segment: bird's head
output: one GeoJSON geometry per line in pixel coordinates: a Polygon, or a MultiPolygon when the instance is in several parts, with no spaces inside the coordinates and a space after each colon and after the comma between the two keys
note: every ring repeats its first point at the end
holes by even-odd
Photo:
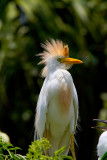
{"type": "Polygon", "coordinates": [[[50,72],[48,71],[52,72],[57,69],[59,68],[64,69],[68,69],[74,64],[84,63],[82,61],[74,58],[69,58],[69,50],[68,45],[64,45],[62,41],[56,40],[56,41],[52,39],[50,42],[48,41],[47,40],[45,44],[42,44],[42,46],[44,49],[43,53],[38,54],[41,56],[42,60],[39,64],[45,64],[45,68],[44,66],[42,73],[42,76],[46,77],[48,72],[50,72]]]}

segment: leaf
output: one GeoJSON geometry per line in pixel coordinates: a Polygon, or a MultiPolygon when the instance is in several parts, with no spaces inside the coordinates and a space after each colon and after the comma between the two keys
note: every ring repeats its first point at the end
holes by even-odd
{"type": "Polygon", "coordinates": [[[50,159],[50,157],[43,155],[41,155],[41,158],[43,158],[43,160],[47,159],[46,160],[50,159]]]}
{"type": "Polygon", "coordinates": [[[4,155],[2,154],[0,154],[0,160],[4,160],[4,155]]]}
{"type": "Polygon", "coordinates": [[[3,146],[6,147],[13,147],[13,145],[9,143],[5,143],[4,141],[3,146]]]}
{"type": "Polygon", "coordinates": [[[26,156],[23,156],[19,154],[14,155],[19,158],[21,160],[26,160],[26,156]]]}
{"type": "Polygon", "coordinates": [[[20,149],[20,150],[22,149],[18,147],[14,147],[15,153],[16,155],[16,151],[20,149]]]}
{"type": "Polygon", "coordinates": [[[3,153],[3,150],[0,146],[0,154],[3,153]]]}
{"type": "Polygon", "coordinates": [[[21,159],[17,158],[17,156],[13,153],[11,151],[11,158],[13,158],[15,160],[19,160],[21,159]]]}
{"type": "Polygon", "coordinates": [[[70,156],[61,155],[62,158],[72,160],[74,159],[70,156]]]}
{"type": "Polygon", "coordinates": [[[13,151],[14,150],[15,152],[15,148],[9,148],[10,152],[12,150],[13,151]]]}
{"type": "Polygon", "coordinates": [[[14,147],[15,150],[22,150],[22,149],[18,147],[14,147]]]}
{"type": "Polygon", "coordinates": [[[101,159],[102,160],[107,160],[107,152],[106,152],[101,159]]]}
{"type": "Polygon", "coordinates": [[[60,150],[55,151],[55,155],[58,155],[64,152],[66,148],[66,146],[63,147],[59,149],[60,150]]]}

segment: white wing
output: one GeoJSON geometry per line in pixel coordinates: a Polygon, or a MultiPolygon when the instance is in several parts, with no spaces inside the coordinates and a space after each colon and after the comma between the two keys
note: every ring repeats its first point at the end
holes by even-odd
{"type": "Polygon", "coordinates": [[[37,133],[37,137],[38,135],[40,139],[41,138],[43,137],[44,130],[45,130],[46,116],[48,104],[47,95],[48,95],[47,90],[47,80],[45,79],[44,83],[41,90],[38,101],[36,111],[36,119],[35,123],[36,127],[35,125],[36,129],[36,133],[35,134],[37,133]]]}
{"type": "Polygon", "coordinates": [[[78,97],[76,89],[74,83],[73,84],[73,88],[74,94],[73,98],[74,112],[75,119],[74,126],[74,132],[76,129],[78,117],[78,97]]]}

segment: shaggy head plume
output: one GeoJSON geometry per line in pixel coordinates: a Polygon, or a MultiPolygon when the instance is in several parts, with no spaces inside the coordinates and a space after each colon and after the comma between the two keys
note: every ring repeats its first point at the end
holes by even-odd
{"type": "Polygon", "coordinates": [[[43,53],[40,53],[39,56],[41,56],[42,61],[39,62],[39,64],[45,64],[45,66],[42,71],[42,76],[45,77],[46,77],[47,69],[47,64],[50,58],[58,57],[62,56],[60,57],[69,57],[69,49],[67,45],[64,45],[62,41],[58,40],[56,40],[56,41],[52,39],[50,42],[48,41],[47,40],[45,44],[42,44],[42,46],[44,49],[43,53]]]}

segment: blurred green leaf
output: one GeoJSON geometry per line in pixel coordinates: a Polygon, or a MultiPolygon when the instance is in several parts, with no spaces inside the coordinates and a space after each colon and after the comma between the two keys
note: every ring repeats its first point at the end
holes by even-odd
{"type": "Polygon", "coordinates": [[[102,160],[107,160],[107,152],[106,152],[101,159],[102,160]]]}

